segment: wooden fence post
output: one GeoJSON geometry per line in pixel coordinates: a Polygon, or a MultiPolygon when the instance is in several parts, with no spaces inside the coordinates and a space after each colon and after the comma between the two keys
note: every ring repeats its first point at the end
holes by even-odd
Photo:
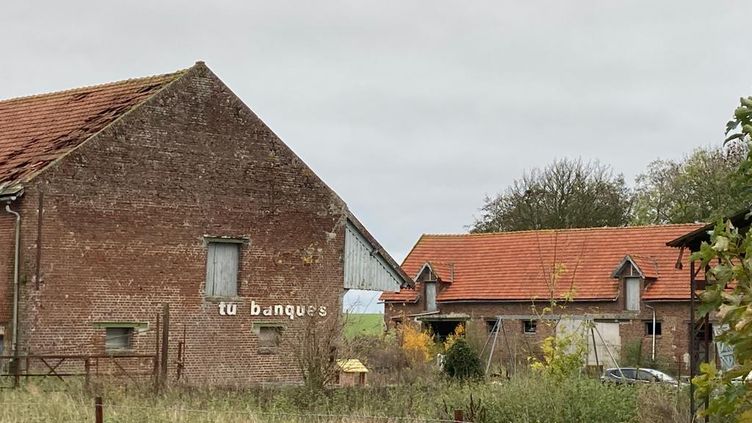
{"type": "Polygon", "coordinates": [[[153,377],[154,389],[158,390],[160,386],[160,346],[160,313],[158,312],[156,316],[155,335],[155,350],[153,368],[153,377]]]}
{"type": "Polygon", "coordinates": [[[164,386],[167,382],[168,362],[169,333],[169,304],[163,304],[162,329],[161,355],[160,372],[160,386],[164,386]]]}
{"type": "Polygon", "coordinates": [[[95,396],[95,423],[103,423],[103,403],[102,398],[101,396],[97,396],[96,398],[95,396]]]}

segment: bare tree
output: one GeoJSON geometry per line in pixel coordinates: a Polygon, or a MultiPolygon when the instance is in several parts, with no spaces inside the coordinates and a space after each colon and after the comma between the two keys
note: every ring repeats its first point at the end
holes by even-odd
{"type": "Polygon", "coordinates": [[[503,192],[494,197],[486,197],[479,216],[471,227],[471,232],[489,232],[540,229],[612,226],[622,226],[628,223],[630,215],[631,195],[622,175],[614,175],[611,168],[596,161],[584,163],[580,160],[556,160],[544,169],[535,169],[526,173],[503,192]]]}
{"type": "Polygon", "coordinates": [[[342,336],[345,318],[337,310],[324,318],[314,317],[306,320],[300,338],[293,340],[295,347],[295,357],[305,385],[312,390],[321,390],[335,381],[339,370],[337,362],[342,344],[342,336]]]}

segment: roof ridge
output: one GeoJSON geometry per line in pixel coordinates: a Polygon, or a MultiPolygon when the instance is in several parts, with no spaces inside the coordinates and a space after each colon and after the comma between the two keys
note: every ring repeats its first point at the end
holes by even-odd
{"type": "Polygon", "coordinates": [[[28,95],[0,99],[0,104],[6,104],[12,102],[39,98],[49,96],[74,93],[74,92],[88,90],[117,85],[154,79],[160,79],[170,77],[176,78],[186,73],[191,68],[184,68],[173,72],[125,79],[71,88],[28,95]]]}
{"type": "Polygon", "coordinates": [[[705,223],[697,222],[699,223],[684,223],[662,224],[641,225],[627,226],[608,226],[596,227],[574,228],[538,229],[510,231],[487,232],[479,233],[423,233],[421,237],[480,237],[503,236],[518,234],[535,233],[573,232],[580,232],[604,230],[630,230],[652,228],[685,227],[703,227],[705,223]]]}

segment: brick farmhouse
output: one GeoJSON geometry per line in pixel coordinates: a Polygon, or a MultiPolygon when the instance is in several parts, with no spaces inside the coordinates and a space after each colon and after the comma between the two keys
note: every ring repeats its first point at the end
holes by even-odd
{"type": "Polygon", "coordinates": [[[349,287],[393,291],[412,282],[350,212],[346,204],[202,63],[174,73],[0,101],[0,356],[18,357],[45,354],[100,354],[153,353],[157,347],[156,318],[165,303],[170,308],[169,377],[174,378],[180,354],[182,378],[189,383],[236,385],[255,383],[297,383],[302,377],[294,356],[306,322],[339,314],[342,295],[349,287]]]}
{"type": "Polygon", "coordinates": [[[446,235],[422,235],[401,266],[416,282],[415,286],[396,293],[383,293],[381,299],[385,304],[385,319],[389,325],[407,318],[418,320],[440,337],[452,332],[459,323],[468,321],[483,322],[488,332],[496,337],[495,355],[505,367],[513,367],[540,353],[540,342],[556,330],[581,331],[588,341],[588,365],[611,366],[637,350],[644,359],[652,359],[677,372],[687,372],[688,356],[690,289],[688,271],[677,266],[678,262],[689,262],[686,255],[682,258],[678,249],[667,246],[667,242],[703,226],[699,224],[527,231],[483,234],[446,235]],[[557,305],[550,310],[543,310],[553,302],[557,305]]]}

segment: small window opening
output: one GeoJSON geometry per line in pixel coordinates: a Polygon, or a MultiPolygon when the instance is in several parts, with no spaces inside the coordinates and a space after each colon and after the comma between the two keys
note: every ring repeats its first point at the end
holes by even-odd
{"type": "Polygon", "coordinates": [[[500,329],[500,323],[501,325],[500,321],[498,326],[497,324],[497,320],[488,320],[486,321],[487,331],[489,333],[495,333],[499,331],[500,329]]]}
{"type": "Polygon", "coordinates": [[[529,334],[533,334],[537,332],[537,321],[533,320],[524,320],[523,323],[523,333],[529,334]]]}
{"type": "Polygon", "coordinates": [[[654,321],[650,320],[644,322],[645,328],[645,335],[648,336],[654,336],[652,335],[660,336],[662,333],[662,327],[661,322],[656,321],[655,324],[655,332],[653,329],[653,322],[654,321]]]}
{"type": "Polygon", "coordinates": [[[276,326],[261,326],[258,333],[259,343],[259,353],[271,354],[276,352],[279,346],[281,337],[281,328],[276,326]]]}
{"type": "Polygon", "coordinates": [[[134,327],[109,327],[111,328],[106,328],[105,351],[109,353],[122,352],[126,352],[132,350],[132,342],[134,327]]]}

